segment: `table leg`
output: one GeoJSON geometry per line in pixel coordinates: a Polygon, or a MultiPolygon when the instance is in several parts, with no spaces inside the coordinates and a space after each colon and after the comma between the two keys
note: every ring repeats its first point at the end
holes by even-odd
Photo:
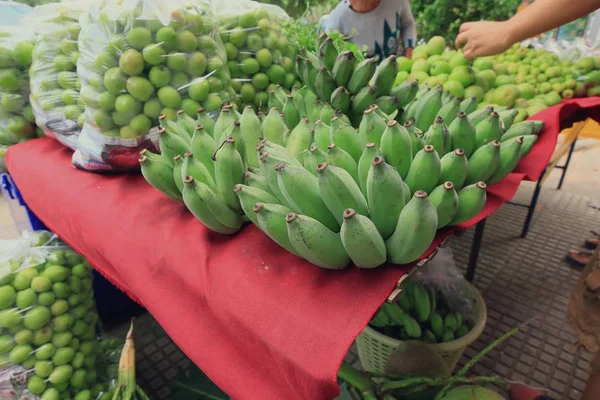
{"type": "Polygon", "coordinates": [[[557,189],[557,190],[561,190],[567,171],[568,168],[574,151],[577,140],[577,137],[573,142],[569,150],[569,151],[565,165],[562,168],[562,172],[557,189]]]}
{"type": "Polygon", "coordinates": [[[469,262],[465,278],[472,283],[474,278],[475,272],[476,269],[484,231],[486,219],[484,219],[476,225],[470,256],[469,262]]]}

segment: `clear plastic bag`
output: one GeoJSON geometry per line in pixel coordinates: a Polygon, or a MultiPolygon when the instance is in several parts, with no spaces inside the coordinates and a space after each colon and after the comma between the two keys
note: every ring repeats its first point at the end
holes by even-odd
{"type": "Polygon", "coordinates": [[[84,105],[79,101],[79,94],[80,84],[76,69],[77,61],[79,57],[78,42],[80,27],[78,20],[80,15],[86,7],[86,2],[76,1],[68,1],[61,3],[54,3],[36,7],[33,13],[26,17],[25,22],[35,27],[36,43],[33,54],[30,72],[31,104],[36,120],[37,125],[43,129],[45,134],[58,140],[72,149],[76,148],[77,140],[83,120],[84,105]]]}
{"type": "Polygon", "coordinates": [[[234,98],[223,45],[219,37],[215,20],[211,16],[208,0],[187,1],[155,0],[127,0],[119,2],[105,0],[93,4],[80,18],[82,29],[79,39],[80,56],[77,68],[81,81],[81,99],[85,105],[84,124],[79,139],[78,150],[73,157],[74,165],[91,170],[123,170],[139,168],[138,156],[141,150],[155,147],[159,114],[175,119],[177,110],[181,109],[194,118],[200,106],[209,112],[217,112],[224,103],[234,98]]]}
{"type": "Polygon", "coordinates": [[[35,137],[36,132],[33,114],[29,101],[29,71],[32,56],[34,35],[30,26],[0,26],[0,145],[9,145],[18,143],[35,137]]]}
{"type": "Polygon", "coordinates": [[[296,77],[294,71],[295,50],[293,46],[288,46],[287,40],[283,34],[281,24],[290,17],[279,7],[247,0],[219,0],[213,2],[213,12],[219,22],[221,35],[226,50],[229,70],[231,74],[233,88],[236,93],[235,102],[240,110],[249,104],[257,110],[266,111],[268,106],[269,92],[274,89],[276,85],[280,85],[289,92],[296,83],[296,77]]]}
{"type": "Polygon", "coordinates": [[[49,398],[65,398],[93,388],[98,380],[97,355],[99,347],[96,335],[97,314],[93,296],[91,268],[87,262],[47,231],[33,232],[26,231],[18,239],[0,241],[0,399],[30,399],[45,395],[49,398]]]}

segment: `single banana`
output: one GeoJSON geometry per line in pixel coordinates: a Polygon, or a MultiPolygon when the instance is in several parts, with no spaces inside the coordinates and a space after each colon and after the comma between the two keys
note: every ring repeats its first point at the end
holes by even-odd
{"type": "Polygon", "coordinates": [[[290,208],[290,205],[283,194],[279,187],[278,181],[277,177],[276,166],[279,162],[275,157],[267,153],[264,152],[259,155],[259,160],[261,163],[261,169],[266,179],[272,194],[273,194],[278,198],[280,203],[290,208]]]}
{"type": "Polygon", "coordinates": [[[196,180],[193,177],[189,176],[184,179],[183,200],[186,206],[194,216],[198,219],[208,228],[216,232],[224,234],[232,234],[238,231],[242,224],[242,217],[228,207],[212,189],[203,183],[196,180]]]}
{"type": "Polygon", "coordinates": [[[458,204],[459,198],[452,182],[448,181],[434,189],[429,197],[431,202],[438,212],[438,222],[437,229],[441,229],[450,223],[454,217],[458,209],[458,204]]]}
{"type": "MultiPolygon", "coordinates": [[[[382,237],[386,239],[392,235],[396,229],[399,216],[406,203],[406,189],[398,172],[380,157],[377,157],[372,160],[371,167],[368,173],[366,184],[366,190],[369,208],[369,216],[377,228],[382,237]]],[[[410,191],[408,190],[408,196],[410,196],[410,191]]]]}
{"type": "Polygon", "coordinates": [[[271,109],[275,107],[280,110],[284,109],[283,108],[283,103],[278,97],[275,90],[274,89],[268,91],[269,96],[268,101],[268,108],[271,109]]]}
{"type": "Polygon", "coordinates": [[[460,110],[468,115],[472,113],[477,110],[478,102],[476,97],[469,97],[461,102],[460,105],[460,110]]]}
{"type": "Polygon", "coordinates": [[[415,126],[424,132],[426,132],[435,120],[438,112],[442,106],[441,102],[442,88],[438,86],[426,95],[419,101],[414,115],[415,121],[415,126]]]}
{"type": "Polygon", "coordinates": [[[399,297],[398,302],[399,307],[406,313],[410,313],[412,309],[412,305],[410,301],[410,298],[406,290],[402,290],[399,297]]]}
{"type": "Polygon", "coordinates": [[[417,321],[408,314],[404,314],[402,317],[402,325],[404,329],[410,338],[417,339],[421,338],[422,331],[421,327],[417,321]]]}
{"type": "Polygon", "coordinates": [[[411,163],[413,158],[412,149],[412,144],[409,132],[401,125],[396,121],[394,120],[389,122],[381,138],[381,151],[386,162],[395,168],[396,168],[402,179],[406,178],[411,167],[411,163]]]}
{"type": "Polygon", "coordinates": [[[286,101],[284,105],[283,111],[284,117],[284,121],[289,130],[293,130],[299,123],[301,119],[300,112],[295,105],[293,96],[291,94],[287,96],[286,101]]]}
{"type": "Polygon", "coordinates": [[[463,337],[469,333],[469,329],[466,325],[462,325],[456,330],[455,335],[456,336],[454,337],[459,338],[463,337]]]}
{"type": "Polygon", "coordinates": [[[181,171],[182,171],[183,159],[180,155],[176,155],[173,159],[173,179],[180,193],[183,191],[183,179],[181,171]]]}
{"type": "Polygon", "coordinates": [[[293,211],[282,205],[276,203],[272,204],[258,202],[253,206],[253,211],[258,222],[258,227],[274,241],[279,245],[291,253],[301,258],[301,256],[295,249],[290,242],[287,229],[286,216],[293,211]]]}
{"type": "Polygon", "coordinates": [[[423,132],[414,126],[413,122],[408,121],[403,124],[405,129],[409,132],[409,134],[411,141],[412,153],[413,159],[416,155],[416,154],[424,148],[425,144],[423,137],[423,132]]]}
{"type": "Polygon", "coordinates": [[[343,222],[341,227],[340,236],[343,245],[354,264],[360,268],[376,268],[386,262],[386,248],[385,243],[372,221],[364,215],[360,215],[354,209],[346,209],[343,214],[343,222]]]}
{"type": "Polygon", "coordinates": [[[213,138],[221,144],[220,140],[224,132],[228,130],[233,124],[235,120],[230,111],[229,108],[223,108],[220,113],[215,123],[213,131],[213,138]]]}
{"type": "Polygon", "coordinates": [[[181,201],[181,194],[173,178],[173,166],[170,165],[162,160],[160,156],[153,153],[147,152],[139,158],[142,174],[148,183],[160,191],[168,197],[174,200],[181,201]]]}
{"type": "Polygon", "coordinates": [[[524,121],[514,125],[506,131],[504,133],[499,140],[502,142],[518,137],[523,136],[534,135],[535,124],[531,121],[524,121]]]}
{"type": "Polygon", "coordinates": [[[495,140],[477,149],[471,158],[469,159],[467,173],[467,177],[465,181],[465,185],[470,185],[480,181],[487,181],[498,169],[500,165],[500,143],[495,140]]]}
{"type": "MultiPolygon", "coordinates": [[[[448,331],[454,333],[458,327],[456,319],[454,313],[450,313],[445,316],[444,321],[444,323],[445,335],[448,331]]],[[[446,341],[448,340],[443,340],[446,341]]]]}
{"type": "Polygon", "coordinates": [[[222,133],[220,138],[216,143],[218,147],[222,146],[226,139],[230,137],[234,139],[236,148],[242,157],[243,159],[245,156],[245,147],[241,135],[240,123],[238,120],[234,120],[232,126],[222,133]]]}
{"type": "Polygon", "coordinates": [[[387,58],[383,60],[380,64],[378,68],[374,79],[375,83],[374,84],[377,88],[376,96],[378,97],[385,96],[389,95],[393,87],[396,77],[398,73],[398,67],[396,55],[392,55],[387,58]]]}
{"type": "Polygon", "coordinates": [[[411,300],[415,316],[417,321],[423,323],[429,319],[431,309],[431,305],[428,292],[422,284],[415,280],[413,284],[408,286],[407,289],[408,294],[411,300]]]}
{"type": "Polygon", "coordinates": [[[430,318],[433,311],[434,313],[437,308],[437,297],[435,289],[431,286],[427,286],[426,289],[428,291],[431,308],[430,306],[430,318]]]}
{"type": "Polygon", "coordinates": [[[206,112],[204,108],[199,108],[197,111],[197,125],[199,125],[203,126],[206,131],[210,136],[214,138],[214,134],[215,122],[206,112]]]}
{"type": "Polygon", "coordinates": [[[178,122],[167,119],[165,115],[161,115],[159,118],[159,122],[160,128],[164,128],[167,132],[173,136],[179,137],[184,142],[189,146],[191,139],[191,135],[187,131],[187,130],[184,126],[179,124],[178,122]]]}
{"type": "Polygon", "coordinates": [[[256,214],[254,211],[254,207],[256,203],[270,203],[277,204],[280,202],[273,195],[256,187],[252,187],[241,184],[234,185],[233,191],[237,196],[242,209],[244,213],[250,220],[254,224],[260,227],[256,214]]]}
{"type": "Polygon", "coordinates": [[[462,149],[464,152],[466,157],[469,158],[476,149],[475,142],[476,144],[476,131],[468,116],[464,112],[460,112],[455,120],[448,126],[451,148],[453,150],[462,149]]]}
{"type": "Polygon", "coordinates": [[[166,129],[162,127],[158,129],[160,146],[161,152],[164,152],[167,156],[172,154],[173,158],[176,154],[182,155],[189,150],[189,143],[185,142],[181,137],[166,130],[166,129]]]}
{"type": "Polygon", "coordinates": [[[317,147],[324,151],[328,148],[327,147],[331,142],[330,138],[330,134],[331,128],[321,120],[316,120],[314,126],[315,131],[314,136],[314,141],[317,147]]]}
{"type": "Polygon", "coordinates": [[[545,125],[546,124],[542,121],[532,121],[534,124],[534,132],[535,134],[539,134],[544,127],[545,125]]]}
{"type": "Polygon", "coordinates": [[[486,184],[481,181],[465,187],[458,192],[459,200],[459,207],[454,217],[450,223],[450,225],[458,225],[471,219],[481,212],[485,206],[487,197],[486,194],[486,184]]]}
{"type": "Polygon", "coordinates": [[[262,190],[268,193],[273,194],[268,184],[266,177],[260,174],[255,173],[260,171],[262,174],[262,171],[258,170],[249,170],[244,173],[244,183],[248,186],[262,190]]]}
{"type": "Polygon", "coordinates": [[[501,122],[500,117],[498,113],[494,111],[487,118],[476,125],[476,140],[475,145],[477,149],[494,140],[499,141],[502,134],[501,122]]]}
{"type": "Polygon", "coordinates": [[[414,123],[415,119],[415,116],[417,108],[422,98],[421,98],[417,96],[408,104],[407,104],[402,115],[402,119],[406,122],[410,121],[414,123]]]}
{"type": "Polygon", "coordinates": [[[322,105],[318,99],[315,93],[311,91],[307,85],[304,95],[304,100],[306,111],[306,116],[311,120],[315,120],[319,118],[320,113],[322,109],[322,105]]]}
{"type": "Polygon", "coordinates": [[[441,170],[440,179],[437,183],[441,185],[446,182],[450,181],[456,190],[460,190],[464,184],[467,176],[468,166],[468,161],[463,150],[461,149],[457,149],[445,155],[441,160],[441,170]]]}
{"type": "Polygon", "coordinates": [[[359,178],[358,165],[352,156],[344,150],[332,143],[328,146],[326,156],[326,162],[330,165],[336,166],[342,168],[348,172],[352,176],[355,181],[359,182],[359,178]]]}
{"type": "Polygon", "coordinates": [[[328,37],[327,39],[323,41],[323,42],[319,48],[319,56],[321,63],[327,68],[325,69],[331,70],[334,66],[338,53],[332,38],[328,37]]]}
{"type": "Polygon", "coordinates": [[[235,146],[235,140],[230,137],[225,142],[219,150],[215,153],[215,172],[216,192],[231,209],[237,211],[241,211],[241,207],[238,198],[233,190],[234,186],[242,183],[243,179],[244,170],[242,158],[235,146]]]}
{"type": "Polygon", "coordinates": [[[345,87],[347,86],[353,73],[356,61],[356,57],[352,51],[344,51],[338,55],[336,59],[332,70],[332,74],[337,85],[345,87]]]}
{"type": "Polygon", "coordinates": [[[306,60],[305,58],[298,54],[295,59],[295,68],[296,76],[300,78],[304,84],[304,85],[308,86],[308,84],[305,79],[306,79],[306,63],[305,65],[306,60]]]}
{"type": "Polygon", "coordinates": [[[501,143],[500,150],[500,165],[496,172],[486,181],[486,185],[491,185],[501,180],[514,170],[521,158],[521,151],[525,137],[519,137],[514,140],[501,143]]]}
{"type": "Polygon", "coordinates": [[[380,151],[374,143],[367,143],[364,151],[359,161],[358,166],[358,183],[365,198],[367,197],[367,178],[373,161],[376,157],[380,157],[382,156],[380,151]]]}
{"type": "Polygon", "coordinates": [[[375,58],[368,58],[363,61],[356,66],[349,81],[347,85],[347,89],[353,94],[357,94],[365,87],[366,87],[372,78],[376,71],[377,66],[377,62],[375,58]]]}
{"type": "Polygon", "coordinates": [[[260,152],[266,152],[270,154],[280,161],[286,162],[291,165],[302,167],[302,163],[286,148],[264,139],[259,144],[256,149],[260,152]]]}
{"type": "Polygon", "coordinates": [[[213,180],[215,176],[214,167],[214,161],[212,157],[216,150],[216,144],[214,140],[202,125],[196,125],[194,134],[192,138],[190,147],[191,151],[195,156],[206,168],[209,172],[213,180]]]}
{"type": "Polygon", "coordinates": [[[468,116],[470,120],[475,127],[481,122],[488,118],[491,113],[495,111],[493,106],[487,106],[487,107],[468,113],[468,116]]]}
{"type": "Polygon", "coordinates": [[[321,163],[326,162],[327,154],[323,151],[314,145],[313,144],[309,150],[314,156],[317,161],[317,165],[321,163]]]}
{"type": "Polygon", "coordinates": [[[427,144],[414,158],[405,181],[411,190],[411,195],[414,195],[419,190],[429,193],[437,186],[441,173],[441,162],[439,157],[433,146],[427,144]]]}
{"type": "Polygon", "coordinates": [[[436,117],[442,117],[444,121],[447,126],[451,124],[458,115],[460,111],[460,98],[454,98],[442,107],[438,113],[436,117]]]}
{"type": "Polygon", "coordinates": [[[439,156],[442,157],[446,154],[447,151],[450,151],[450,143],[449,133],[447,127],[443,118],[438,116],[428,130],[424,133],[423,138],[426,145],[432,145],[437,151],[439,156]]]}
{"type": "Polygon", "coordinates": [[[435,336],[438,341],[441,341],[443,337],[444,333],[444,321],[442,316],[437,312],[432,312],[430,318],[430,325],[435,336]]]}
{"type": "MultiPolygon", "coordinates": [[[[354,126],[352,123],[352,122],[348,116],[344,114],[341,110],[334,110],[334,117],[337,117],[340,121],[342,123],[348,125],[354,126]]],[[[359,125],[360,121],[359,122],[357,125],[359,125]]]]}
{"type": "Polygon", "coordinates": [[[336,146],[344,150],[352,156],[357,163],[360,158],[363,151],[359,138],[358,133],[352,126],[344,123],[336,123],[340,120],[336,117],[332,118],[331,132],[331,141],[336,144],[336,146]],[[340,126],[339,129],[335,129],[336,126],[340,126]]]}
{"type": "Polygon", "coordinates": [[[306,104],[304,98],[305,93],[308,89],[305,86],[301,88],[293,87],[292,90],[292,96],[293,102],[300,115],[300,118],[309,116],[306,108],[306,104]]]}
{"type": "Polygon", "coordinates": [[[319,164],[317,161],[315,156],[309,149],[305,149],[302,154],[303,158],[303,164],[304,168],[316,176],[317,174],[316,170],[319,164]]]}
{"type": "Polygon", "coordinates": [[[418,190],[411,200],[402,210],[398,220],[396,229],[392,235],[386,240],[386,244],[388,255],[388,260],[395,264],[408,264],[418,259],[427,249],[432,243],[436,233],[437,227],[437,212],[424,191],[418,190]]]}
{"type": "Polygon", "coordinates": [[[337,87],[333,79],[324,65],[319,70],[316,76],[315,86],[316,92],[321,100],[325,102],[330,101],[333,93],[337,87]]]}
{"type": "Polygon", "coordinates": [[[290,166],[283,163],[279,163],[276,168],[279,187],[281,192],[290,206],[294,211],[316,219],[325,225],[329,229],[339,233],[339,225],[336,218],[333,216],[324,202],[319,191],[318,179],[309,172],[302,168],[290,166]]]}
{"type": "Polygon", "coordinates": [[[339,234],[332,231],[326,226],[317,220],[305,215],[299,215],[291,213],[286,216],[288,235],[291,244],[298,254],[313,264],[323,268],[332,269],[343,269],[350,263],[350,259],[341,241],[339,234]]]}
{"type": "Polygon", "coordinates": [[[391,90],[390,95],[398,98],[398,105],[400,108],[404,108],[415,99],[418,89],[418,84],[416,81],[410,82],[405,80],[403,83],[396,87],[391,90]]]}
{"type": "Polygon", "coordinates": [[[352,101],[350,92],[344,87],[339,87],[331,94],[330,104],[334,109],[338,109],[345,113],[349,111],[352,101]]]}
{"type": "Polygon", "coordinates": [[[506,132],[509,128],[510,129],[513,124],[515,119],[519,113],[519,111],[515,109],[511,109],[507,110],[501,111],[497,114],[499,114],[502,124],[501,123],[502,128],[502,132],[506,132]]]}
{"type": "Polygon", "coordinates": [[[377,98],[375,102],[381,111],[387,115],[391,115],[398,111],[401,107],[399,105],[398,98],[394,96],[382,96],[377,98]]]}
{"type": "Polygon", "coordinates": [[[431,344],[435,344],[438,343],[435,334],[430,330],[425,330],[423,333],[423,342],[431,344]]]}
{"type": "Polygon", "coordinates": [[[375,104],[377,98],[376,96],[377,88],[374,86],[370,86],[366,86],[357,93],[352,100],[352,112],[356,115],[361,114],[372,105],[375,104]]]}
{"type": "Polygon", "coordinates": [[[186,152],[183,158],[183,161],[181,169],[181,176],[183,181],[187,176],[191,176],[195,179],[207,185],[212,189],[215,190],[216,188],[215,178],[211,174],[204,164],[203,164],[190,152],[186,152]]]}
{"type": "Polygon", "coordinates": [[[343,221],[344,211],[350,208],[357,210],[362,215],[367,216],[369,208],[366,200],[357,184],[349,173],[342,168],[331,166],[326,163],[323,163],[318,166],[317,170],[318,186],[320,195],[328,209],[341,226],[343,221]]]}
{"type": "Polygon", "coordinates": [[[335,111],[329,102],[322,104],[320,111],[317,118],[324,122],[325,122],[329,125],[331,125],[331,121],[335,116],[335,111]]]}
{"type": "Polygon", "coordinates": [[[258,159],[258,155],[255,149],[261,139],[262,134],[261,129],[261,123],[252,106],[246,106],[240,119],[240,133],[244,148],[244,152],[246,156],[246,160],[247,166],[255,168],[259,166],[258,159]]]}
{"type": "Polygon", "coordinates": [[[411,190],[407,183],[404,181],[402,181],[402,189],[404,197],[404,203],[407,204],[411,199],[411,190]]]}
{"type": "Polygon", "coordinates": [[[309,59],[305,60],[304,77],[304,81],[311,91],[318,94],[316,87],[316,80],[318,72],[319,72],[315,66],[309,59]]]}
{"type": "Polygon", "coordinates": [[[284,145],[283,134],[286,128],[285,122],[281,116],[278,109],[275,107],[271,108],[268,114],[262,123],[262,136],[266,139],[272,142],[282,146],[284,145]]]}
{"type": "Polygon", "coordinates": [[[387,303],[383,303],[382,306],[369,322],[369,325],[382,328],[390,325],[392,322],[390,318],[384,310],[383,305],[387,303]]]}
{"type": "Polygon", "coordinates": [[[187,139],[191,139],[195,130],[196,120],[195,122],[193,118],[186,114],[184,110],[179,110],[176,114],[176,124],[181,128],[187,133],[187,139]]]}
{"type": "Polygon", "coordinates": [[[444,91],[442,95],[442,104],[443,106],[455,99],[455,95],[454,97],[450,92],[446,91],[444,91]]]}
{"type": "MultiPolygon", "coordinates": [[[[530,136],[525,136],[524,139],[523,145],[521,151],[521,158],[524,158],[531,150],[533,146],[536,142],[539,136],[535,135],[528,135],[530,136]]],[[[512,138],[514,139],[510,139],[510,141],[515,141],[518,139],[516,138],[512,138]]]]}
{"type": "MultiPolygon", "coordinates": [[[[385,302],[381,305],[380,310],[382,310],[384,314],[386,314],[389,321],[388,325],[397,326],[402,326],[403,321],[402,316],[404,312],[398,305],[385,302]]],[[[385,249],[385,242],[384,247],[385,249]]],[[[384,258],[385,260],[385,255],[384,258]]]]}
{"type": "Polygon", "coordinates": [[[301,161],[302,159],[302,150],[309,148],[313,141],[313,133],[310,127],[310,123],[308,119],[304,118],[293,130],[290,134],[285,147],[297,159],[301,161]]]}
{"type": "Polygon", "coordinates": [[[375,108],[369,108],[364,111],[364,116],[359,126],[358,133],[361,146],[364,146],[368,143],[374,143],[378,146],[380,145],[382,136],[387,127],[386,121],[375,112],[375,108]]]}

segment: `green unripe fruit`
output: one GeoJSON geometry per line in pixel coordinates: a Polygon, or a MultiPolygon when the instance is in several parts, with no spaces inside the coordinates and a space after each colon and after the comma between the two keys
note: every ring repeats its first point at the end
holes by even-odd
{"type": "Polygon", "coordinates": [[[29,358],[33,350],[30,345],[16,345],[9,354],[9,359],[11,363],[16,364],[20,364],[29,358]]]}
{"type": "Polygon", "coordinates": [[[51,314],[47,307],[41,306],[37,306],[26,312],[23,319],[23,323],[26,328],[36,330],[41,328],[45,326],[49,322],[51,318],[51,314]]]}
{"type": "Polygon", "coordinates": [[[33,344],[37,346],[41,346],[47,343],[52,339],[53,333],[52,329],[48,327],[47,327],[34,331],[34,333],[33,344]]]}
{"type": "Polygon", "coordinates": [[[38,348],[35,353],[35,356],[37,360],[48,360],[54,355],[55,351],[55,346],[49,343],[46,343],[38,348]]]}
{"type": "Polygon", "coordinates": [[[52,384],[61,384],[69,381],[73,373],[73,368],[69,365],[62,365],[55,368],[51,374],[48,379],[52,384]]]}
{"type": "Polygon", "coordinates": [[[33,339],[33,333],[31,330],[23,329],[16,333],[14,337],[15,342],[19,345],[22,345],[31,343],[33,339]]]}
{"type": "Polygon", "coordinates": [[[55,301],[56,297],[53,292],[45,292],[38,295],[38,303],[43,306],[48,306],[52,305],[55,301]]]}
{"type": "Polygon", "coordinates": [[[38,293],[47,292],[51,290],[52,288],[52,281],[46,276],[38,276],[33,278],[31,285],[31,287],[34,291],[38,293]]]}
{"type": "Polygon", "coordinates": [[[0,309],[5,309],[12,306],[14,304],[17,297],[17,293],[13,287],[8,285],[3,285],[5,286],[0,287],[0,309]]]}

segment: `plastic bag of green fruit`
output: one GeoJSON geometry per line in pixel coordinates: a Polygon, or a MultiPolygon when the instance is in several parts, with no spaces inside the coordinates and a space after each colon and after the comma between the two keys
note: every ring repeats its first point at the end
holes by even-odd
{"type": "Polygon", "coordinates": [[[80,98],[85,105],[84,122],[78,145],[73,161],[76,166],[91,170],[123,170],[139,168],[138,158],[140,150],[153,148],[157,137],[158,117],[163,114],[170,119],[175,119],[177,111],[181,109],[194,118],[199,107],[216,114],[223,104],[234,98],[224,48],[219,36],[215,19],[211,16],[209,0],[188,1],[184,0],[135,0],[124,2],[105,0],[93,3],[81,17],[81,31],[79,39],[80,54],[77,69],[81,82],[80,98]]]}
{"type": "Polygon", "coordinates": [[[283,34],[281,24],[290,17],[279,7],[247,0],[220,0],[213,2],[213,12],[219,22],[221,35],[227,55],[227,62],[236,96],[235,102],[240,110],[249,105],[253,106],[257,110],[267,110],[269,95],[279,84],[289,92],[296,83],[296,77],[294,73],[294,60],[296,55],[294,46],[289,46],[286,38],[283,34]]]}
{"type": "Polygon", "coordinates": [[[97,353],[100,348],[96,334],[97,315],[93,296],[91,267],[83,258],[70,249],[49,232],[44,231],[32,232],[26,231],[17,239],[0,241],[0,398],[21,399],[39,396],[43,399],[76,398],[83,391],[91,391],[96,385],[100,370],[97,353]]]}
{"type": "Polygon", "coordinates": [[[35,137],[35,129],[33,113],[29,101],[29,77],[28,72],[31,64],[34,34],[30,26],[0,26],[0,84],[0,144],[5,145],[15,144],[35,137]]]}
{"type": "Polygon", "coordinates": [[[34,48],[30,72],[31,104],[37,125],[43,129],[45,134],[58,140],[64,145],[76,150],[77,140],[83,121],[84,106],[79,99],[80,84],[76,69],[77,61],[79,57],[78,42],[80,27],[78,20],[80,15],[86,7],[86,2],[76,1],[66,1],[62,3],[52,3],[36,7],[32,13],[26,17],[25,22],[33,26],[36,34],[36,43],[34,48]]]}

